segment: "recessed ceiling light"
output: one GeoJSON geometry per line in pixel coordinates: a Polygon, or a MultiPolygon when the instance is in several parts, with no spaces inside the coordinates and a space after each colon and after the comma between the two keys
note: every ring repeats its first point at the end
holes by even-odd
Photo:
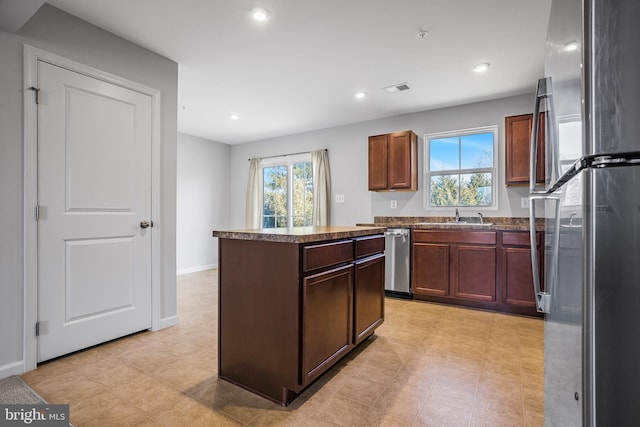
{"type": "Polygon", "coordinates": [[[366,97],[366,93],[364,92],[356,92],[355,94],[354,92],[354,97],[358,99],[362,99],[366,97]]]}
{"type": "Polygon", "coordinates": [[[490,63],[479,63],[473,67],[473,71],[477,73],[481,73],[486,71],[489,69],[490,65],[490,63]]]}
{"type": "Polygon", "coordinates": [[[563,50],[566,52],[572,52],[578,50],[579,46],[577,41],[574,40],[567,43],[566,43],[562,49],[563,50]]]}
{"type": "Polygon", "coordinates": [[[265,22],[269,21],[270,17],[269,13],[266,9],[260,8],[256,8],[251,11],[251,15],[254,20],[260,22],[265,22]]]}
{"type": "Polygon", "coordinates": [[[240,118],[239,115],[232,113],[233,114],[229,114],[229,118],[232,120],[238,120],[240,118]]]}

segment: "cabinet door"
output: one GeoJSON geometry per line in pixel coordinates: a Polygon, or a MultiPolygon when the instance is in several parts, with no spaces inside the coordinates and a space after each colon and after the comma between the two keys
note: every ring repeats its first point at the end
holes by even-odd
{"type": "Polygon", "coordinates": [[[389,135],[388,164],[388,171],[389,189],[406,189],[417,190],[417,156],[415,151],[417,150],[417,136],[412,132],[408,132],[395,133],[389,135]]]}
{"type": "Polygon", "coordinates": [[[349,351],[353,344],[353,328],[352,324],[353,304],[353,265],[349,264],[345,266],[303,278],[303,321],[302,342],[303,374],[302,382],[305,386],[324,372],[349,351]]]}
{"type": "Polygon", "coordinates": [[[373,191],[380,190],[384,190],[388,188],[388,135],[369,136],[368,147],[368,164],[369,190],[373,191]]]}
{"type": "Polygon", "coordinates": [[[373,256],[355,262],[354,301],[354,340],[356,345],[369,336],[373,330],[383,322],[384,318],[384,291],[385,269],[385,258],[383,254],[373,256]]]}
{"type": "Polygon", "coordinates": [[[507,247],[502,249],[503,280],[505,284],[502,299],[504,303],[535,308],[535,300],[533,284],[531,261],[531,252],[530,248],[515,248],[507,247]]]}
{"type": "Polygon", "coordinates": [[[452,245],[451,250],[452,253],[451,262],[452,289],[455,296],[460,298],[487,301],[495,301],[496,297],[496,247],[474,246],[452,245]]]}
{"type": "Polygon", "coordinates": [[[449,245],[443,244],[413,243],[412,258],[412,292],[419,294],[444,296],[449,295],[449,245]]]}
{"type": "MultiPolygon", "coordinates": [[[[505,124],[506,154],[506,185],[524,185],[529,183],[530,159],[530,140],[533,121],[533,114],[526,114],[517,116],[505,117],[505,124]]],[[[544,182],[545,173],[544,148],[544,114],[541,114],[539,124],[538,140],[539,148],[538,152],[536,177],[538,183],[544,182]]]]}

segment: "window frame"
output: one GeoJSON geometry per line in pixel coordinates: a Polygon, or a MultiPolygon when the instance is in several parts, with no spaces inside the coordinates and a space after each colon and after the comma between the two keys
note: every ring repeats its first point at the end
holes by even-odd
{"type": "MultiPolygon", "coordinates": [[[[287,203],[286,208],[287,228],[292,228],[294,219],[293,204],[294,185],[293,180],[293,168],[294,164],[303,163],[312,163],[311,156],[311,152],[301,154],[272,157],[262,159],[260,163],[261,179],[260,196],[261,204],[260,227],[264,229],[264,198],[265,194],[264,189],[264,169],[277,166],[287,166],[287,203]]],[[[286,227],[271,227],[275,229],[286,227]]]]}
{"type": "Polygon", "coordinates": [[[498,149],[499,145],[498,134],[499,125],[490,125],[487,126],[457,130],[424,134],[423,139],[423,151],[424,155],[423,164],[423,181],[424,185],[423,206],[425,210],[448,210],[455,208],[462,210],[498,210],[498,176],[497,172],[498,166],[498,149]],[[441,170],[432,172],[430,169],[430,141],[434,139],[451,138],[477,134],[482,133],[493,133],[493,166],[487,168],[459,169],[441,170]],[[492,201],[491,205],[459,205],[439,206],[431,204],[431,179],[432,175],[455,175],[459,176],[474,173],[491,173],[492,177],[492,185],[491,189],[492,201]]]}

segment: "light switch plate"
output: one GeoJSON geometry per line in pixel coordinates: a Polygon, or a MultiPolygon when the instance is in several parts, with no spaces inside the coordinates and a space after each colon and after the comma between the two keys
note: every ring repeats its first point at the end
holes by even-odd
{"type": "Polygon", "coordinates": [[[343,195],[335,195],[335,202],[338,203],[344,203],[345,200],[345,196],[343,195]]]}

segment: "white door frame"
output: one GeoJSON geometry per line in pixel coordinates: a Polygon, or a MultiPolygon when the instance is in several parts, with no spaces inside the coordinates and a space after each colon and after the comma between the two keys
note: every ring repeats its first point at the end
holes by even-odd
{"type": "Polygon", "coordinates": [[[160,246],[162,230],[162,221],[160,214],[160,109],[161,95],[160,91],[119,77],[65,58],[25,44],[24,49],[24,88],[23,106],[24,170],[23,182],[24,188],[24,308],[23,333],[23,354],[24,372],[35,369],[37,365],[37,338],[35,332],[38,309],[37,303],[38,251],[37,244],[38,240],[37,223],[35,219],[35,209],[38,199],[37,124],[37,106],[34,101],[35,93],[28,88],[37,87],[37,64],[39,60],[94,78],[139,92],[151,96],[152,116],[152,130],[151,153],[152,158],[151,179],[152,190],[151,199],[151,218],[154,223],[151,239],[151,265],[152,329],[161,329],[161,279],[160,246]]]}

